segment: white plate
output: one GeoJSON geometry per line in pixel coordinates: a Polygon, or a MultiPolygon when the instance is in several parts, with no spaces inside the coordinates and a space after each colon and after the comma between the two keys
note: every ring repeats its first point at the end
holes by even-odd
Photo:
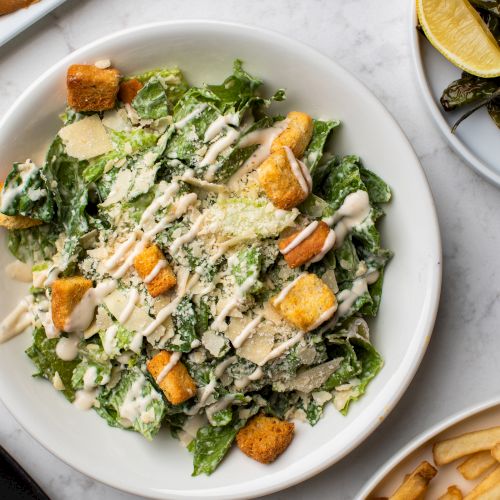
{"type": "MultiPolygon", "coordinates": [[[[68,64],[90,62],[107,57],[125,74],[163,65],[179,64],[192,83],[219,82],[231,72],[232,60],[241,58],[250,72],[265,79],[267,92],[285,85],[289,97],[281,110],[301,109],[317,117],[342,119],[343,125],[333,141],[338,154],[356,153],[393,186],[395,196],[383,225],[383,243],[397,253],[388,269],[380,313],[373,325],[374,342],[386,361],[386,366],[370,385],[366,396],[352,407],[347,417],[343,417],[330,406],[325,416],[314,428],[299,424],[293,444],[273,465],[263,466],[234,449],[211,477],[191,478],[191,456],[164,432],[150,444],[137,434],[108,427],[94,412],[79,412],[64,400],[47,382],[30,378],[33,367],[22,351],[31,342],[27,334],[0,346],[0,397],[22,425],[53,453],[77,469],[114,487],[145,496],[167,498],[238,498],[263,495],[297,483],[319,472],[340,459],[363,441],[379,424],[400,398],[414,375],[428,344],[437,311],[441,280],[441,252],[439,231],[432,197],[422,169],[408,141],[389,113],[363,85],[332,61],[308,47],[275,33],[239,25],[203,21],[183,22],[150,25],[119,32],[76,51],[51,68],[22,95],[0,123],[0,162],[5,174],[8,164],[27,157],[40,161],[49,142],[60,126],[58,116],[65,104],[65,75],[68,64]]],[[[22,286],[15,287],[0,270],[0,284],[6,292],[0,304],[0,317],[16,305],[22,286]]],[[[6,250],[0,253],[0,267],[10,260],[6,250]]]]}
{"type": "Polygon", "coordinates": [[[42,0],[28,7],[0,17],[0,46],[8,41],[37,21],[64,2],[65,0],[42,0]]]}
{"type": "Polygon", "coordinates": [[[418,19],[414,0],[409,0],[411,3],[409,25],[410,40],[412,57],[415,67],[417,80],[426,105],[432,117],[443,135],[453,149],[482,176],[495,185],[500,186],[500,130],[494,123],[485,109],[480,109],[461,123],[454,134],[450,132],[451,127],[464,112],[464,110],[449,112],[444,111],[439,101],[443,91],[452,81],[460,77],[461,71],[440,54],[416,29],[418,19]]]}
{"type": "MultiPolygon", "coordinates": [[[[360,493],[355,497],[360,500],[372,497],[389,497],[403,481],[405,475],[411,471],[425,459],[433,464],[432,445],[439,440],[446,439],[467,432],[500,425],[500,397],[470,408],[444,420],[415,438],[377,471],[360,493]]],[[[448,486],[454,484],[458,486],[464,494],[469,492],[482,478],[472,481],[465,480],[455,468],[464,460],[459,460],[438,469],[438,475],[431,481],[426,498],[437,498],[445,492],[448,486]]]]}

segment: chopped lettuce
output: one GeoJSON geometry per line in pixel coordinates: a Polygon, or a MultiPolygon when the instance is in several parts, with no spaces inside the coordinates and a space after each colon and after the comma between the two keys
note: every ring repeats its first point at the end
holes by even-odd
{"type": "Polygon", "coordinates": [[[150,441],[159,430],[166,408],[162,397],[138,367],[134,367],[125,371],[122,375],[118,384],[111,391],[102,391],[98,398],[100,408],[98,413],[105,418],[112,425],[132,429],[140,433],[150,441]]]}
{"type": "Polygon", "coordinates": [[[44,327],[36,327],[33,332],[33,343],[25,352],[34,364],[37,370],[33,375],[37,377],[42,377],[54,384],[54,377],[59,377],[64,388],[61,391],[68,400],[73,401],[75,395],[75,391],[72,385],[72,377],[73,371],[81,361],[78,358],[71,361],[63,361],[56,353],[56,348],[59,338],[50,339],[46,338],[44,327]]]}
{"type": "Polygon", "coordinates": [[[19,260],[26,263],[34,263],[50,259],[55,254],[56,250],[55,243],[59,235],[59,230],[53,225],[44,224],[27,229],[12,230],[8,232],[8,247],[10,252],[19,260]]]}
{"type": "Polygon", "coordinates": [[[136,111],[140,118],[149,119],[158,119],[167,116],[168,112],[167,96],[164,87],[157,77],[153,77],[141,88],[135,97],[132,102],[132,106],[136,111]]]}
{"type": "Polygon", "coordinates": [[[41,169],[31,162],[27,162],[23,164],[15,163],[14,164],[5,181],[2,192],[0,211],[4,214],[10,216],[21,215],[46,222],[50,222],[53,218],[54,214],[54,207],[50,188],[47,184],[41,169]]]}
{"type": "Polygon", "coordinates": [[[237,421],[237,422],[221,426],[214,426],[208,425],[198,430],[196,437],[190,444],[190,449],[193,454],[193,476],[204,474],[210,475],[216,468],[229,450],[234,440],[239,429],[244,425],[245,421],[237,421]]]}

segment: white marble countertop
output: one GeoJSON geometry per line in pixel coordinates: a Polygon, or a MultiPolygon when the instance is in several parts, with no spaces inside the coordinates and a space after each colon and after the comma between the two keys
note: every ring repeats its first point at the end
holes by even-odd
{"type": "MultiPolygon", "coordinates": [[[[428,351],[414,380],[404,397],[387,419],[367,441],[345,459],[313,479],[269,498],[294,500],[303,498],[326,499],[350,499],[382,464],[413,437],[438,421],[468,406],[498,394],[498,354],[500,350],[500,269],[497,262],[500,245],[500,191],[475,174],[450,150],[428,116],[415,82],[409,47],[408,22],[410,3],[399,0],[346,0],[339,2],[324,0],[185,0],[181,1],[149,0],[70,0],[62,6],[0,49],[0,114],[4,112],[31,81],[69,52],[113,31],[152,21],[194,18],[225,20],[257,25],[280,32],[309,44],[337,61],[365,83],[387,107],[403,128],[420,158],[434,194],[442,232],[444,255],[444,278],[441,304],[435,329],[428,351]]],[[[40,484],[52,499],[93,499],[108,500],[128,499],[132,497],[90,479],[72,469],[53,456],[27,434],[0,403],[0,441],[40,484]]]]}

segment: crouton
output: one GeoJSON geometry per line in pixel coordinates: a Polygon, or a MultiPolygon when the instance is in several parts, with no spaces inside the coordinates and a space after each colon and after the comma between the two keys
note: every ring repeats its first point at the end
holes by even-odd
{"type": "MultiPolygon", "coordinates": [[[[175,405],[180,404],[194,396],[196,393],[196,384],[188,372],[184,364],[179,360],[162,380],[158,384],[164,393],[169,402],[175,405]]],[[[166,365],[169,363],[172,353],[165,351],[161,351],[147,362],[147,368],[152,377],[156,380],[166,365]]]]}
{"type": "Polygon", "coordinates": [[[296,162],[296,171],[293,170],[290,161],[290,150],[284,148],[280,148],[266,159],[258,168],[258,180],[261,187],[272,202],[278,208],[288,210],[302,203],[308,196],[311,190],[310,177],[306,167],[292,156],[292,161],[296,162]]]}
{"type": "Polygon", "coordinates": [[[310,261],[315,257],[319,256],[333,246],[334,241],[334,237],[329,237],[331,230],[329,226],[322,221],[312,223],[302,230],[295,232],[286,238],[282,239],[278,244],[279,248],[290,268],[296,268],[310,261]],[[302,237],[303,234],[309,234],[306,238],[289,251],[285,253],[287,249],[297,237],[302,237]],[[313,228],[312,234],[307,231],[309,227],[313,228]]]}
{"type": "Polygon", "coordinates": [[[313,133],[313,122],[312,117],[305,113],[301,112],[290,112],[287,116],[287,126],[283,132],[277,137],[274,140],[271,146],[271,153],[279,150],[284,146],[288,146],[292,150],[296,157],[301,157],[310,141],[313,133]]]}
{"type": "Polygon", "coordinates": [[[72,277],[62,278],[55,280],[52,286],[51,306],[53,323],[57,329],[64,330],[68,319],[74,309],[81,300],[85,294],[92,286],[92,281],[80,276],[74,276],[72,277]]]}
{"type": "Polygon", "coordinates": [[[259,414],[254,417],[237,433],[236,440],[237,444],[241,451],[251,458],[262,463],[267,464],[273,462],[279,455],[283,453],[292,441],[294,433],[294,424],[271,417],[259,414]]]}
{"type": "Polygon", "coordinates": [[[130,104],[133,100],[139,91],[144,85],[138,80],[136,79],[133,79],[122,82],[119,87],[118,97],[123,103],[130,104]]]}
{"type": "Polygon", "coordinates": [[[40,0],[2,0],[0,3],[0,15],[5,15],[20,9],[28,7],[32,4],[40,0]]]}
{"type": "Polygon", "coordinates": [[[165,256],[157,245],[153,244],[137,255],[134,260],[134,266],[141,278],[145,281],[148,291],[153,298],[164,293],[176,285],[176,277],[171,268],[165,261],[165,256]]]}
{"type": "Polygon", "coordinates": [[[113,68],[101,69],[93,65],[86,65],[76,64],[69,67],[67,73],[67,97],[68,105],[76,111],[102,111],[112,109],[115,105],[116,97],[118,92],[119,80],[119,74],[118,70],[113,68]]]}
{"type": "MultiPolygon", "coordinates": [[[[10,216],[0,213],[0,227],[4,227],[9,230],[24,229],[40,225],[44,222],[37,220],[24,216],[19,215],[15,216],[10,216]]],[[[4,183],[0,182],[0,194],[3,189],[4,183]]],[[[0,198],[1,200],[1,193],[0,198]]]]}
{"type": "Polygon", "coordinates": [[[337,303],[336,298],[333,292],[317,275],[310,273],[304,273],[288,285],[276,296],[271,299],[271,305],[288,321],[301,330],[308,331],[315,329],[322,323],[332,317],[337,308],[337,303]]]}

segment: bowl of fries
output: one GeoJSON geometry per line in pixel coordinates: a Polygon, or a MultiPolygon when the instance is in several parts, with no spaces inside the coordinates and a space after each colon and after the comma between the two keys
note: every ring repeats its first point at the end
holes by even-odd
{"type": "Polygon", "coordinates": [[[372,477],[356,498],[370,500],[463,500],[500,500],[500,397],[472,407],[443,421],[417,437],[401,450],[372,477]]]}

